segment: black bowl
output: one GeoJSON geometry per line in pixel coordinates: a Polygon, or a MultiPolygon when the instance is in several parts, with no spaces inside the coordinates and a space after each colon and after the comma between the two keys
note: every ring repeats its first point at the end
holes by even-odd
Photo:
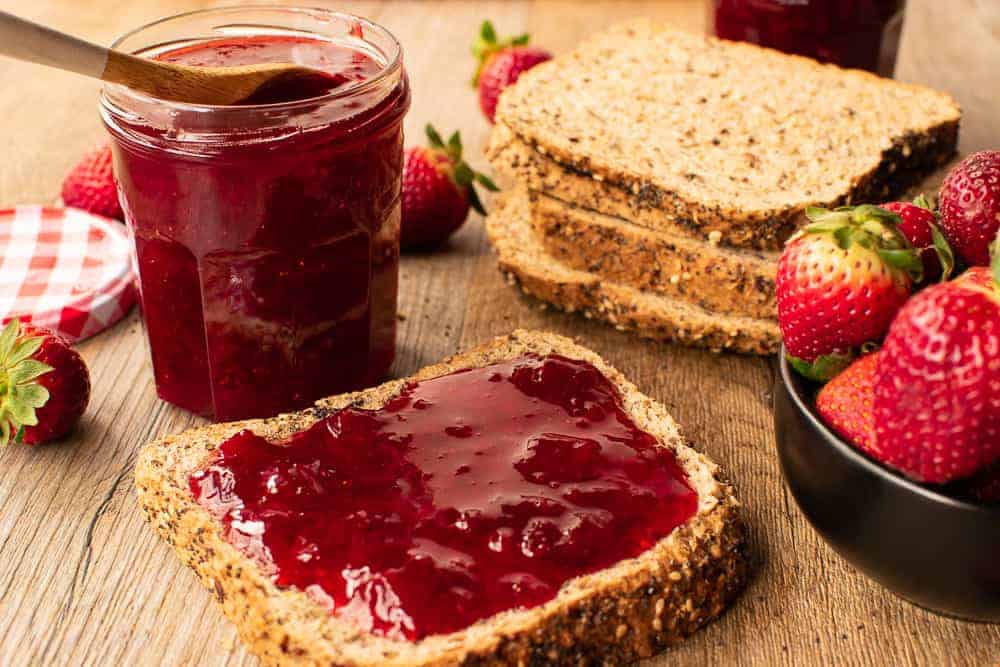
{"type": "Polygon", "coordinates": [[[929,610],[972,620],[1000,623],[1000,505],[988,505],[955,497],[913,482],[866,457],[825,426],[812,406],[817,386],[796,374],[789,366],[782,351],[779,376],[774,391],[774,415],[778,453],[782,473],[801,511],[824,540],[853,566],[894,593],[929,610]]]}

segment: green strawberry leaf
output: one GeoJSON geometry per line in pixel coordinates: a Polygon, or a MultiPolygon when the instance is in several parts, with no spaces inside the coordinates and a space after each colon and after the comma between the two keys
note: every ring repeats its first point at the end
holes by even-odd
{"type": "Polygon", "coordinates": [[[458,162],[454,167],[453,173],[456,184],[461,188],[465,188],[471,185],[474,179],[474,172],[468,164],[464,162],[458,162]]]}
{"type": "Polygon", "coordinates": [[[893,222],[898,225],[902,220],[898,214],[875,205],[867,204],[855,207],[853,214],[854,219],[858,221],[871,220],[876,220],[882,222],[893,222]]]}
{"type": "Polygon", "coordinates": [[[480,37],[485,43],[496,43],[498,40],[496,31],[491,21],[486,20],[481,24],[480,37]]]}
{"type": "Polygon", "coordinates": [[[445,144],[441,137],[441,136],[431,124],[426,124],[425,131],[431,147],[440,150],[445,149],[445,144]]]}
{"type": "Polygon", "coordinates": [[[475,172],[474,177],[475,181],[491,192],[499,192],[499,187],[487,176],[479,172],[475,172]]]}
{"type": "Polygon", "coordinates": [[[36,409],[42,407],[49,399],[49,391],[35,381],[38,377],[52,371],[52,367],[33,358],[43,343],[43,336],[22,337],[22,330],[17,320],[12,320],[0,334],[0,448],[12,441],[20,442],[23,437],[24,427],[38,424],[36,409]]]}
{"type": "Polygon", "coordinates": [[[912,201],[914,205],[927,210],[932,210],[930,203],[926,196],[922,193],[915,197],[912,201]]]}
{"type": "Polygon", "coordinates": [[[802,376],[817,382],[827,382],[847,368],[856,356],[852,354],[840,354],[820,355],[813,363],[790,355],[786,357],[791,366],[802,376]]]}
{"type": "Polygon", "coordinates": [[[38,384],[27,384],[15,388],[17,397],[21,401],[33,408],[38,408],[43,407],[48,400],[50,396],[48,389],[38,384]]]}
{"type": "Polygon", "coordinates": [[[486,215],[486,211],[474,187],[470,185],[467,189],[467,195],[469,202],[471,208],[481,215],[486,215]]]}
{"type": "Polygon", "coordinates": [[[947,281],[955,269],[955,259],[953,251],[937,224],[930,224],[931,228],[933,247],[937,255],[942,268],[941,282],[947,281]]]}
{"type": "Polygon", "coordinates": [[[9,321],[0,334],[0,367],[5,363],[14,346],[20,332],[20,321],[16,318],[9,321]]]}
{"type": "Polygon", "coordinates": [[[923,264],[918,255],[912,248],[890,249],[892,248],[879,248],[875,250],[885,264],[892,268],[903,271],[909,274],[911,278],[915,283],[919,283],[923,277],[923,264]]]}
{"type": "Polygon", "coordinates": [[[12,421],[20,426],[34,426],[38,424],[35,408],[27,403],[21,400],[16,390],[11,392],[6,403],[7,407],[7,411],[10,416],[12,421]]]}
{"type": "Polygon", "coordinates": [[[851,246],[854,235],[854,230],[848,226],[841,226],[833,230],[833,236],[841,250],[848,250],[851,246]]]}
{"type": "Polygon", "coordinates": [[[842,223],[836,220],[827,219],[819,222],[813,222],[801,228],[796,235],[796,237],[806,234],[816,234],[831,233],[843,227],[842,223]]]}
{"type": "Polygon", "coordinates": [[[446,151],[451,159],[456,162],[461,160],[463,149],[459,132],[455,130],[449,138],[446,147],[446,151]]]}
{"type": "Polygon", "coordinates": [[[832,211],[821,207],[811,206],[807,206],[805,210],[805,215],[810,221],[817,222],[822,222],[832,211]]]}
{"type": "Polygon", "coordinates": [[[477,64],[471,82],[473,88],[477,87],[481,72],[487,61],[492,55],[501,49],[495,29],[491,22],[488,20],[483,22],[478,37],[474,42],[471,50],[477,64]]]}
{"type": "Polygon", "coordinates": [[[12,389],[17,386],[31,381],[53,370],[51,366],[33,359],[27,359],[14,366],[7,369],[7,377],[8,387],[12,389]]]}
{"type": "Polygon", "coordinates": [[[34,355],[40,348],[43,342],[43,337],[39,336],[26,338],[16,343],[14,347],[7,356],[5,363],[9,366],[13,366],[34,355]]]}
{"type": "Polygon", "coordinates": [[[526,33],[515,37],[510,40],[510,46],[524,46],[528,44],[530,40],[530,35],[526,33]]]}

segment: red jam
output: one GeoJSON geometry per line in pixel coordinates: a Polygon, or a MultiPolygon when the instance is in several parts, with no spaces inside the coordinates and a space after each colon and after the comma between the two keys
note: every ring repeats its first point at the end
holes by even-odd
{"type": "MultiPolygon", "coordinates": [[[[410,103],[405,74],[384,91],[350,92],[380,75],[387,65],[375,55],[349,44],[306,37],[269,35],[218,39],[158,54],[157,58],[197,65],[239,65],[260,62],[293,62],[318,69],[317,76],[291,80],[255,94],[247,104],[301,101],[296,107],[175,108],[166,129],[155,121],[106,111],[105,119],[113,136],[116,172],[127,221],[134,235],[144,317],[159,397],[217,421],[269,415],[303,406],[322,396],[372,384],[387,372],[395,353],[400,185],[402,158],[402,117],[410,103]],[[343,94],[307,100],[330,92],[343,94]]],[[[147,108],[150,117],[172,107],[147,108]]]]}
{"type": "Polygon", "coordinates": [[[406,385],[401,394],[379,410],[344,408],[284,442],[273,444],[245,430],[226,441],[206,468],[191,475],[190,488],[200,504],[224,522],[227,539],[263,564],[279,585],[303,589],[338,616],[366,631],[392,638],[410,640],[455,631],[506,609],[537,606],[553,598],[565,581],[640,554],[690,518],[697,510],[697,497],[671,451],[638,427],[624,411],[616,387],[591,364],[554,355],[542,358],[530,356],[406,385]]]}
{"type": "Polygon", "coordinates": [[[714,23],[716,36],[727,39],[750,42],[794,54],[804,55],[845,67],[863,69],[889,76],[893,71],[900,27],[903,0],[714,0],[714,23]]]}

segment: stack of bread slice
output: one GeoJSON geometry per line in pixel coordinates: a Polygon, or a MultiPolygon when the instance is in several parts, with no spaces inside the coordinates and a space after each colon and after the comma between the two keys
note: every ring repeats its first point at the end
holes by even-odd
{"type": "Polygon", "coordinates": [[[961,109],[944,93],[753,46],[680,32],[642,20],[621,25],[586,41],[575,50],[529,71],[502,94],[487,155],[496,169],[515,185],[500,197],[487,221],[488,234],[498,254],[500,269],[526,292],[567,311],[577,311],[651,338],[759,354],[773,353],[781,342],[775,311],[774,278],[781,245],[803,221],[806,207],[885,201],[903,194],[946,162],[955,153],[961,109]]]}

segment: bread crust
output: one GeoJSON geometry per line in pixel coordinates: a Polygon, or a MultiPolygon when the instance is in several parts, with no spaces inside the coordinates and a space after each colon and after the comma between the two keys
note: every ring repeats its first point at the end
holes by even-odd
{"type": "Polygon", "coordinates": [[[860,201],[883,201],[897,197],[946,162],[955,153],[961,112],[956,102],[944,93],[757,47],[673,31],[646,20],[636,20],[590,38],[573,51],[529,70],[500,96],[496,126],[486,153],[496,169],[535,190],[545,191],[561,199],[658,230],[706,239],[711,232],[721,232],[723,245],[777,250],[801,220],[806,205],[835,206],[860,201]]]}
{"type": "Polygon", "coordinates": [[[651,231],[623,220],[571,205],[543,193],[528,192],[531,224],[546,252],[569,267],[598,275],[605,279],[696,304],[709,311],[753,318],[775,319],[777,312],[775,289],[778,253],[719,247],[718,242],[707,243],[684,236],[651,231]]]}
{"type": "Polygon", "coordinates": [[[594,353],[554,334],[519,330],[422,370],[409,379],[427,379],[462,368],[485,365],[527,353],[557,353],[593,363],[621,390],[624,407],[638,424],[672,449],[700,498],[696,515],[648,551],[599,572],[569,580],[553,600],[536,608],[503,612],[452,634],[430,636],[416,642],[400,642],[364,633],[334,617],[302,591],[277,588],[266,573],[222,537],[221,524],[196,503],[187,486],[188,475],[202,465],[223,440],[245,428],[271,439],[285,438],[344,406],[377,408],[399,392],[406,380],[392,381],[371,389],[324,399],[307,411],[265,419],[207,426],[156,440],[142,448],[134,472],[140,506],[150,524],[175,550],[213,594],[248,646],[267,665],[576,665],[619,664],[648,656],[679,641],[721,613],[742,589],[748,576],[745,531],[733,488],[721,480],[717,466],[685,444],[674,422],[661,405],[640,393],[636,387],[594,353]]]}
{"type": "Polygon", "coordinates": [[[656,340],[669,340],[719,351],[725,350],[762,355],[775,354],[780,347],[780,330],[775,319],[746,317],[714,312],[689,302],[645,291],[567,266],[545,251],[531,227],[528,197],[522,189],[497,196],[486,222],[487,234],[497,254],[499,268],[509,281],[527,294],[567,312],[578,312],[589,318],[603,320],[622,330],[633,331],[640,336],[656,340]]]}

